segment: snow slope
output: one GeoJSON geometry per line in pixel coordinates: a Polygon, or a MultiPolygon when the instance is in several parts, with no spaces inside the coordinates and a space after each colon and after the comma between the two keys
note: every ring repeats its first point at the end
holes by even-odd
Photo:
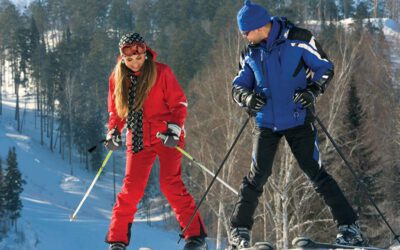
{"type": "MultiPolygon", "coordinates": [[[[79,249],[92,250],[107,249],[104,239],[109,223],[113,200],[113,180],[111,171],[105,171],[78,214],[77,222],[69,222],[69,217],[77,206],[94,177],[95,173],[85,171],[83,167],[78,167],[75,160],[74,176],[70,176],[70,167],[67,162],[62,160],[58,153],[51,153],[47,146],[40,145],[40,137],[39,130],[34,128],[33,103],[28,103],[25,117],[23,133],[19,134],[15,129],[13,96],[3,94],[3,114],[0,118],[0,156],[4,161],[10,147],[16,147],[19,167],[27,183],[21,196],[23,204],[22,216],[18,221],[18,234],[11,230],[8,237],[0,242],[0,250],[72,250],[79,249]]],[[[133,238],[129,249],[137,249],[144,246],[153,248],[153,250],[164,249],[174,250],[183,248],[183,243],[177,244],[178,236],[178,231],[165,231],[160,227],[148,226],[145,221],[138,218],[138,222],[134,224],[132,232],[133,238]]],[[[123,177],[120,173],[117,177],[117,183],[121,183],[123,177]]],[[[154,222],[153,225],[162,225],[163,222],[154,222]]],[[[23,101],[21,107],[25,106],[23,101]]]]}

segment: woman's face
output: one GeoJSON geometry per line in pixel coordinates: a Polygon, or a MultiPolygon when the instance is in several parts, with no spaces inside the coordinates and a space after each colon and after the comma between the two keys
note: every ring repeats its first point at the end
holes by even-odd
{"type": "Polygon", "coordinates": [[[130,69],[135,72],[139,72],[142,67],[144,63],[145,59],[145,53],[141,54],[140,54],[129,56],[123,56],[123,60],[125,61],[125,65],[130,69]]]}

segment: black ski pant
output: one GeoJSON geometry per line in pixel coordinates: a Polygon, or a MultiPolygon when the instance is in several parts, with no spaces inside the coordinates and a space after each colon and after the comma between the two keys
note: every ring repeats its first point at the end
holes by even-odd
{"type": "Polygon", "coordinates": [[[231,218],[231,227],[246,227],[251,230],[254,222],[253,217],[260,197],[263,191],[263,187],[267,181],[268,177],[271,175],[274,157],[281,137],[285,137],[300,167],[312,182],[317,193],[321,195],[327,205],[330,209],[338,225],[351,224],[355,222],[357,217],[353,209],[343,194],[336,181],[325,171],[320,162],[319,150],[317,140],[317,130],[311,122],[306,124],[282,131],[274,132],[272,129],[256,127],[253,132],[253,147],[252,162],[250,172],[244,178],[240,188],[238,200],[235,205],[231,218]]]}

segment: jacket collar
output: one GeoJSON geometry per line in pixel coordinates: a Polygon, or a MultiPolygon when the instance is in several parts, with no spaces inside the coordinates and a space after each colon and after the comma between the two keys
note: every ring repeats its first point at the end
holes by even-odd
{"type": "Polygon", "coordinates": [[[267,48],[271,48],[274,43],[278,38],[282,29],[282,24],[275,18],[273,19],[272,20],[272,25],[270,33],[266,43],[267,48]]]}
{"type": "Polygon", "coordinates": [[[267,49],[269,52],[272,48],[273,50],[274,45],[278,44],[282,42],[287,39],[287,31],[291,28],[287,25],[287,21],[286,18],[282,17],[273,17],[271,23],[272,21],[272,27],[269,35],[267,39],[261,42],[259,45],[260,46],[267,49]]]}

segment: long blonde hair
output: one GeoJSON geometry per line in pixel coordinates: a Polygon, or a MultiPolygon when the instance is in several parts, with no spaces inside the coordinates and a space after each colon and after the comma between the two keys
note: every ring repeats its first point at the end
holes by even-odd
{"type": "MultiPolygon", "coordinates": [[[[125,118],[128,113],[128,95],[129,87],[131,83],[129,75],[132,74],[126,65],[121,61],[123,60],[119,60],[115,66],[114,71],[114,76],[115,88],[114,90],[115,106],[117,113],[120,118],[125,118]]],[[[135,112],[141,109],[146,98],[156,80],[157,74],[155,62],[152,60],[152,56],[150,52],[146,52],[147,58],[144,63],[142,67],[140,76],[138,78],[138,84],[136,89],[136,93],[133,108],[135,112]]]]}

